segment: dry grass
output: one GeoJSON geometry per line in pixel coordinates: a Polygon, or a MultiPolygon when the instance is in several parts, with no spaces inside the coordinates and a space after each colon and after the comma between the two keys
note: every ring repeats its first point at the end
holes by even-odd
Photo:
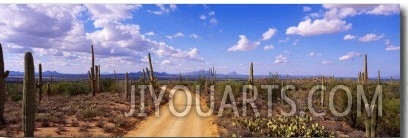
{"type": "MultiPolygon", "coordinates": [[[[126,100],[120,95],[122,94],[105,92],[103,93],[99,93],[94,97],[88,95],[66,96],[59,95],[53,96],[49,99],[45,98],[42,102],[37,105],[36,122],[36,128],[35,135],[36,137],[57,136],[75,136],[79,137],[100,136],[106,137],[107,136],[122,136],[144,118],[136,116],[128,117],[124,117],[124,112],[128,112],[130,109],[130,99],[126,100]]],[[[0,129],[0,136],[8,136],[10,137],[21,136],[21,101],[15,102],[10,99],[6,101],[4,117],[8,124],[5,127],[0,129]]],[[[154,110],[153,104],[150,106],[146,106],[146,110],[149,116],[154,110]]],[[[150,98],[149,93],[146,93],[145,98],[150,98]]],[[[136,95],[136,99],[139,99],[139,95],[136,95]]],[[[136,101],[136,103],[140,103],[140,101],[136,101]]]]}

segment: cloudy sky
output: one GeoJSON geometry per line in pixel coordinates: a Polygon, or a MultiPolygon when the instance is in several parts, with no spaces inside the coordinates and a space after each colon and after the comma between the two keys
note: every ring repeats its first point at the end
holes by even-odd
{"type": "Polygon", "coordinates": [[[227,73],[235,71],[241,74],[247,74],[250,62],[254,62],[254,68],[255,74],[267,74],[271,72],[277,72],[281,74],[302,75],[329,75],[354,77],[363,68],[363,55],[368,54],[370,76],[376,76],[376,70],[380,69],[383,76],[400,74],[400,10],[399,5],[246,5],[121,5],[117,4],[103,5],[92,4],[88,5],[11,5],[1,4],[0,9],[0,41],[3,47],[6,69],[16,71],[23,71],[23,55],[25,51],[33,51],[36,64],[43,63],[43,70],[50,70],[65,73],[84,73],[88,71],[91,63],[90,54],[90,45],[94,44],[96,61],[102,65],[102,72],[135,72],[140,71],[147,66],[147,53],[152,53],[155,71],[173,73],[196,71],[214,66],[218,73],[227,73]]]}

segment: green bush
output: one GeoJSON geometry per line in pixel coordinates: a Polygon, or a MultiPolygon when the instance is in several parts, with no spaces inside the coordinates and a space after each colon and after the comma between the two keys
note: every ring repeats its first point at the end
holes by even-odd
{"type": "MultiPolygon", "coordinates": [[[[316,123],[314,125],[312,122],[312,117],[308,116],[296,116],[294,117],[279,117],[274,119],[262,118],[257,118],[255,117],[247,119],[241,119],[234,121],[235,122],[231,124],[236,126],[233,127],[244,127],[250,132],[249,136],[272,137],[334,137],[336,133],[327,131],[324,127],[316,123]]],[[[242,136],[238,131],[235,135],[242,136]]]]}
{"type": "Polygon", "coordinates": [[[400,99],[390,99],[388,100],[384,100],[383,107],[383,116],[381,117],[379,117],[378,124],[377,122],[378,128],[377,129],[380,134],[383,134],[383,136],[390,136],[399,137],[400,135],[400,99]]]}
{"type": "Polygon", "coordinates": [[[112,88],[115,84],[115,80],[111,78],[105,78],[100,80],[102,81],[100,82],[102,91],[112,91],[111,86],[112,88]]]}
{"type": "Polygon", "coordinates": [[[15,102],[22,100],[23,96],[22,97],[22,93],[14,92],[15,93],[11,93],[10,96],[11,100],[15,102]]]}
{"type": "Polygon", "coordinates": [[[58,94],[64,94],[68,96],[73,96],[81,94],[88,94],[90,90],[90,86],[89,83],[78,82],[74,82],[62,81],[64,82],[59,82],[51,86],[52,91],[58,94]]]}

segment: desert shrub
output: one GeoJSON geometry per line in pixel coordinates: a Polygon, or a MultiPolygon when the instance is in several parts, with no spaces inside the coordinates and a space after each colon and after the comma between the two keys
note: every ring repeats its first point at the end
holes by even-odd
{"type": "Polygon", "coordinates": [[[103,126],[103,131],[107,133],[111,133],[115,131],[115,126],[105,126],[104,128],[103,126]]]}
{"type": "Polygon", "coordinates": [[[79,110],[76,115],[77,118],[81,120],[89,120],[99,115],[99,111],[94,107],[96,106],[91,106],[87,107],[84,109],[79,110]]]}
{"type": "Polygon", "coordinates": [[[113,87],[115,84],[115,80],[111,78],[103,78],[105,79],[101,79],[101,87],[102,91],[114,91],[110,88],[113,87]]]}
{"type": "Polygon", "coordinates": [[[17,124],[21,122],[21,112],[15,111],[10,113],[12,114],[6,118],[10,124],[17,124]]]}
{"type": "Polygon", "coordinates": [[[217,82],[215,86],[215,91],[216,91],[215,95],[217,95],[222,96],[224,93],[225,89],[227,85],[231,86],[231,88],[233,92],[234,96],[242,95],[242,89],[244,84],[245,86],[245,83],[240,81],[227,80],[229,81],[225,81],[217,82]]]}
{"type": "Polygon", "coordinates": [[[72,82],[64,81],[62,82],[58,82],[60,83],[53,84],[51,88],[53,92],[60,93],[62,93],[68,96],[73,96],[81,94],[86,94],[88,93],[90,88],[88,83],[78,82],[72,82]]]}
{"type": "Polygon", "coordinates": [[[262,118],[256,118],[256,117],[245,119],[240,119],[236,120],[232,123],[233,127],[241,127],[247,130],[246,133],[241,133],[246,131],[237,132],[233,132],[233,135],[238,136],[258,136],[265,137],[263,136],[274,137],[334,137],[336,133],[327,131],[324,127],[316,123],[312,123],[312,117],[308,116],[297,116],[293,117],[279,117],[274,119],[262,118]]]}
{"type": "Polygon", "coordinates": [[[114,118],[114,122],[116,127],[125,128],[129,128],[133,126],[133,124],[129,121],[122,115],[120,115],[114,118]]]}
{"type": "Polygon", "coordinates": [[[36,117],[36,121],[39,122],[40,122],[42,128],[43,127],[49,127],[53,121],[54,122],[56,119],[57,121],[57,118],[47,113],[43,113],[41,114],[37,114],[36,117]]]}
{"type": "Polygon", "coordinates": [[[10,99],[14,102],[16,102],[22,100],[23,96],[22,97],[22,93],[16,92],[12,92],[14,93],[10,93],[10,99]]]}
{"type": "Polygon", "coordinates": [[[400,99],[391,99],[387,100],[384,100],[383,103],[383,116],[381,117],[379,117],[377,125],[378,125],[377,132],[378,133],[379,133],[383,136],[388,136],[399,137],[400,135],[400,99]]]}
{"type": "Polygon", "coordinates": [[[104,121],[100,119],[100,120],[97,121],[96,126],[96,127],[101,128],[103,128],[105,126],[104,121]]]}
{"type": "Polygon", "coordinates": [[[56,132],[58,135],[61,135],[62,132],[66,132],[68,130],[64,129],[66,128],[62,126],[58,126],[56,132]]]}
{"type": "Polygon", "coordinates": [[[87,123],[85,123],[79,126],[79,131],[82,132],[88,132],[88,128],[89,130],[91,128],[89,124],[87,123]]]}
{"type": "Polygon", "coordinates": [[[72,119],[72,125],[71,123],[72,127],[78,127],[79,125],[79,123],[77,119],[72,119]]]}

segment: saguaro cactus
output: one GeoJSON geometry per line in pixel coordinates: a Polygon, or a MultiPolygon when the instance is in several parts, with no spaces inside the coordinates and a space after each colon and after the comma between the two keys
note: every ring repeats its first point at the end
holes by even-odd
{"type": "MultiPolygon", "coordinates": [[[[377,122],[378,116],[377,117],[378,110],[378,106],[376,105],[371,105],[371,107],[368,105],[370,104],[366,104],[365,106],[371,109],[372,113],[370,117],[366,111],[365,116],[365,129],[366,129],[365,133],[366,137],[375,137],[376,131],[377,122]]],[[[363,78],[363,84],[366,85],[368,84],[368,76],[367,55],[366,53],[364,60],[364,72],[362,76],[363,78]]],[[[379,84],[380,77],[379,70],[378,73],[378,82],[379,84]]]]}
{"type": "Polygon", "coordinates": [[[145,83],[146,73],[144,68],[142,71],[142,73],[140,77],[139,82],[144,83],[145,83]]]}
{"type": "Polygon", "coordinates": [[[182,82],[182,76],[180,72],[179,75],[179,82],[182,82]]]}
{"type": "Polygon", "coordinates": [[[321,96],[321,101],[320,102],[321,106],[324,106],[324,104],[325,90],[323,88],[323,87],[325,84],[325,78],[326,77],[322,76],[322,83],[321,96]]]}
{"type": "Polygon", "coordinates": [[[359,72],[358,77],[358,84],[361,84],[362,82],[362,74],[363,73],[359,72]]]}
{"type": "Polygon", "coordinates": [[[149,77],[150,75],[149,79],[151,79],[149,81],[152,86],[155,82],[154,72],[153,69],[151,57],[149,52],[148,54],[148,58],[149,62],[150,72],[149,77]]]}
{"type": "Polygon", "coordinates": [[[126,72],[125,75],[125,89],[124,87],[125,93],[125,98],[128,99],[128,94],[129,96],[128,92],[129,94],[128,90],[129,92],[128,88],[129,88],[128,76],[128,72],[126,72]]]}
{"type": "Polygon", "coordinates": [[[36,84],[37,89],[38,87],[39,100],[41,103],[42,97],[42,85],[43,87],[42,78],[42,66],[40,62],[39,67],[39,79],[37,83],[36,84]]]}
{"type": "Polygon", "coordinates": [[[6,99],[6,95],[5,82],[5,78],[9,75],[9,71],[8,70],[4,71],[4,66],[3,53],[1,43],[0,44],[0,76],[0,126],[3,126],[5,123],[5,121],[3,117],[4,110],[4,106],[6,99]]]}
{"type": "Polygon", "coordinates": [[[253,85],[254,83],[253,70],[253,63],[251,62],[250,66],[249,77],[249,81],[250,85],[253,85]]]}
{"type": "Polygon", "coordinates": [[[48,100],[50,97],[51,90],[50,86],[50,82],[51,81],[47,82],[47,90],[48,100]]]}
{"type": "Polygon", "coordinates": [[[117,80],[116,71],[114,69],[114,80],[116,81],[117,80]]]}
{"type": "Polygon", "coordinates": [[[34,137],[35,117],[36,104],[35,99],[35,87],[36,89],[34,70],[34,64],[33,57],[31,53],[32,52],[26,52],[25,55],[25,62],[24,66],[25,72],[24,70],[23,91],[23,115],[22,117],[23,137],[34,137]]]}
{"type": "Polygon", "coordinates": [[[210,81],[212,85],[215,85],[216,77],[216,72],[214,67],[213,67],[209,69],[209,75],[210,81]]]}
{"type": "Polygon", "coordinates": [[[378,74],[377,83],[379,85],[381,85],[381,79],[380,74],[380,70],[378,70],[378,74]]]}
{"type": "Polygon", "coordinates": [[[367,67],[368,69],[367,64],[367,54],[365,54],[364,63],[364,83],[367,83],[368,81],[368,70],[367,67]]]}
{"type": "Polygon", "coordinates": [[[95,67],[94,56],[94,50],[93,45],[91,45],[92,61],[92,65],[90,71],[88,71],[89,79],[91,83],[92,96],[93,95],[94,97],[97,90],[97,86],[96,82],[97,80],[96,78],[98,70],[96,65],[95,67]]]}
{"type": "Polygon", "coordinates": [[[252,96],[254,83],[253,70],[253,65],[252,61],[250,65],[249,78],[250,90],[249,91],[251,96],[252,96]]]}

